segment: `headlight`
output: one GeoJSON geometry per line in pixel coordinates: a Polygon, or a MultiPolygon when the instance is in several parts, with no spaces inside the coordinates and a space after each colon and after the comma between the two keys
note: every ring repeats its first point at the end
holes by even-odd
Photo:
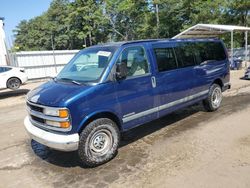
{"type": "Polygon", "coordinates": [[[59,114],[59,109],[49,108],[45,108],[43,111],[44,114],[46,115],[53,116],[57,116],[58,118],[59,114]]]}
{"type": "Polygon", "coordinates": [[[69,113],[67,109],[63,109],[49,108],[45,108],[43,111],[44,114],[49,116],[53,116],[63,118],[67,118],[69,115],[69,113]]]}

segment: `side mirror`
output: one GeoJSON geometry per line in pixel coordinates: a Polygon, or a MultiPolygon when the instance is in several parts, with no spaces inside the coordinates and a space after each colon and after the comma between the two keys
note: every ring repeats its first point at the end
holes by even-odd
{"type": "Polygon", "coordinates": [[[127,64],[124,62],[121,63],[116,65],[116,79],[119,80],[125,79],[127,75],[127,64]]]}

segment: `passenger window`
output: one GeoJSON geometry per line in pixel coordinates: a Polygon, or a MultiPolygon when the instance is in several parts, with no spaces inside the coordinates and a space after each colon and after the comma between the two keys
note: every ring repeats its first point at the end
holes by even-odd
{"type": "Polygon", "coordinates": [[[196,64],[195,57],[193,51],[194,49],[192,43],[181,43],[180,45],[175,48],[176,53],[178,62],[179,68],[191,66],[195,66],[196,64]]]}
{"type": "Polygon", "coordinates": [[[213,60],[213,56],[212,58],[211,53],[207,46],[207,42],[199,42],[201,43],[196,43],[192,44],[194,45],[194,53],[193,51],[195,58],[195,59],[198,65],[199,64],[200,64],[205,61],[209,60],[213,60]]]}
{"type": "Polygon", "coordinates": [[[129,47],[124,50],[118,59],[117,63],[121,63],[123,62],[127,64],[127,70],[128,68],[127,77],[143,75],[149,73],[149,67],[145,51],[144,50],[142,47],[129,47]]]}
{"type": "Polygon", "coordinates": [[[158,67],[158,71],[161,72],[169,70],[172,70],[177,68],[177,65],[173,49],[171,48],[155,48],[154,50],[158,67]]]}

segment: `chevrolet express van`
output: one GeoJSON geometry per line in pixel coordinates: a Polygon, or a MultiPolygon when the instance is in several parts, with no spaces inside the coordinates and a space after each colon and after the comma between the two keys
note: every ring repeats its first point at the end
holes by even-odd
{"type": "Polygon", "coordinates": [[[175,39],[173,40],[150,40],[113,43],[93,46],[80,51],[63,69],[55,78],[29,92],[27,96],[27,103],[28,115],[24,121],[25,127],[31,138],[42,144],[54,149],[64,151],[78,151],[79,158],[86,165],[92,167],[102,164],[112,159],[117,152],[120,140],[120,133],[156,119],[181,108],[203,101],[204,106],[207,111],[214,111],[219,108],[222,100],[222,92],[230,88],[229,77],[229,63],[226,51],[222,42],[217,39],[175,39]]]}

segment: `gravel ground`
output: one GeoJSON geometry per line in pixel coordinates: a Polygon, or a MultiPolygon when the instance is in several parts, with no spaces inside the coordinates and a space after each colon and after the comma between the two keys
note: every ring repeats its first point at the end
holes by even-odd
{"type": "Polygon", "coordinates": [[[250,187],[250,128],[249,124],[250,118],[250,81],[241,80],[244,71],[233,71],[231,75],[232,89],[224,93],[225,98],[220,109],[216,112],[209,113],[204,111],[201,105],[197,105],[177,111],[162,118],[134,129],[124,135],[126,139],[122,141],[118,154],[115,159],[97,168],[87,169],[82,167],[75,152],[66,153],[52,150],[36,142],[30,140],[24,131],[23,120],[26,114],[25,107],[25,94],[30,89],[35,87],[41,83],[35,83],[24,85],[20,93],[7,90],[0,91],[0,160],[0,187],[124,187],[213,187],[250,187]]]}

